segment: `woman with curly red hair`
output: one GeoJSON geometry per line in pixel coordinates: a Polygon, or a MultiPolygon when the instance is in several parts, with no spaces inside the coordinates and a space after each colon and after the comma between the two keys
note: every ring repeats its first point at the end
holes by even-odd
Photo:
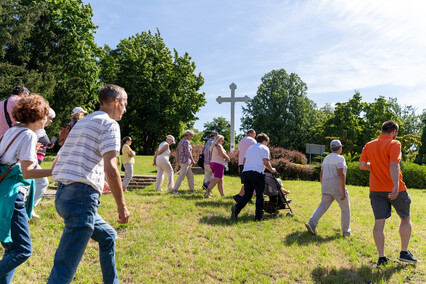
{"type": "Polygon", "coordinates": [[[35,185],[34,178],[38,178],[51,176],[53,170],[36,169],[37,159],[36,149],[37,137],[34,131],[43,128],[47,120],[47,116],[49,112],[49,103],[42,97],[36,94],[32,94],[27,97],[22,98],[14,107],[12,114],[19,123],[6,131],[0,143],[0,173],[1,177],[0,196],[5,197],[0,199],[0,240],[4,248],[4,255],[0,262],[0,283],[10,283],[17,267],[29,258],[32,253],[31,241],[29,232],[28,221],[31,217],[33,206],[35,185]]]}

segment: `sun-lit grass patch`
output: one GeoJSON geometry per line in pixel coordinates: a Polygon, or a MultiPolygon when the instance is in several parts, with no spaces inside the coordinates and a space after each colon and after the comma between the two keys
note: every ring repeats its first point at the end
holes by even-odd
{"type": "MultiPolygon", "coordinates": [[[[254,222],[255,205],[247,205],[240,214],[238,222],[230,220],[230,209],[234,202],[231,196],[240,190],[240,180],[236,177],[225,177],[225,198],[221,198],[216,188],[212,191],[213,199],[204,199],[201,188],[202,176],[196,175],[196,193],[189,194],[187,182],[183,182],[178,197],[166,191],[157,192],[154,185],[144,189],[126,193],[126,202],[131,213],[130,224],[118,225],[115,202],[111,195],[102,196],[99,212],[118,232],[116,261],[121,283],[215,283],[219,282],[258,283],[424,283],[426,279],[426,267],[424,263],[426,230],[426,190],[409,190],[412,200],[413,233],[409,249],[420,260],[417,265],[403,265],[397,259],[400,245],[398,229],[399,219],[394,212],[386,225],[386,255],[392,259],[392,264],[381,269],[374,268],[377,256],[372,234],[374,220],[368,196],[368,188],[349,186],[352,218],[351,227],[354,237],[342,238],[340,227],[340,210],[337,203],[333,204],[320,221],[317,228],[318,236],[312,236],[306,230],[304,225],[319,204],[321,196],[319,182],[284,181],[284,186],[291,191],[290,195],[294,218],[286,217],[284,211],[276,218],[266,213],[264,222],[254,222]]],[[[14,283],[45,283],[52,267],[54,255],[62,232],[63,221],[56,213],[53,200],[43,200],[37,209],[42,218],[29,221],[34,251],[33,256],[17,269],[14,283]]],[[[98,257],[97,243],[91,241],[77,271],[75,283],[102,283],[102,278],[98,257]]]]}

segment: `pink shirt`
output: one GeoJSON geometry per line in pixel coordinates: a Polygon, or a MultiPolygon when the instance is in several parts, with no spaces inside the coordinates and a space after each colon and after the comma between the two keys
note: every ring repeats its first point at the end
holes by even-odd
{"type": "MultiPolygon", "coordinates": [[[[4,111],[4,105],[5,101],[1,101],[0,104],[0,137],[2,137],[6,131],[10,128],[7,122],[4,111]]],[[[7,110],[9,114],[12,125],[13,126],[16,124],[16,120],[13,118],[12,114],[13,108],[20,99],[20,97],[16,95],[11,95],[8,99],[7,106],[7,110]]]]}
{"type": "Polygon", "coordinates": [[[243,162],[245,154],[248,148],[253,145],[257,143],[255,139],[249,136],[246,136],[239,142],[238,147],[239,154],[238,159],[239,165],[243,165],[243,162]]]}

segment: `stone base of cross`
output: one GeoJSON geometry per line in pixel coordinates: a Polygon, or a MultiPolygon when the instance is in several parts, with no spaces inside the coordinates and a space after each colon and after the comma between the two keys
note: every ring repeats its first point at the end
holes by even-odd
{"type": "Polygon", "coordinates": [[[230,152],[234,151],[235,149],[235,132],[234,128],[235,122],[235,102],[243,102],[247,103],[251,100],[250,99],[247,95],[243,97],[235,97],[235,91],[237,88],[237,84],[233,83],[229,86],[231,90],[231,97],[227,97],[223,98],[221,96],[217,97],[216,101],[220,104],[223,102],[230,102],[231,104],[231,123],[230,152]]]}

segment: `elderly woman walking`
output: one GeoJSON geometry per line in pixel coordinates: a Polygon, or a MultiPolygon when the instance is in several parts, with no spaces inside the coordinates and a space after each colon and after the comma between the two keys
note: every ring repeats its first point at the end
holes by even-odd
{"type": "Polygon", "coordinates": [[[204,197],[211,197],[210,194],[215,185],[217,184],[219,192],[223,198],[225,196],[223,186],[223,180],[225,168],[225,160],[229,162],[230,160],[229,156],[226,153],[222,145],[224,142],[224,136],[220,135],[217,135],[210,147],[211,159],[210,163],[210,167],[214,175],[213,181],[211,180],[209,185],[205,192],[204,197]]]}
{"type": "Polygon", "coordinates": [[[175,144],[175,138],[171,135],[166,136],[166,141],[163,141],[159,146],[157,151],[155,152],[153,165],[157,167],[156,188],[157,191],[161,191],[161,186],[163,182],[164,178],[164,174],[166,175],[168,180],[167,189],[169,190],[173,190],[174,184],[174,172],[171,164],[169,158],[171,152],[169,147],[171,144],[175,144]]]}
{"type": "Polygon", "coordinates": [[[18,103],[14,106],[12,115],[19,123],[6,131],[2,139],[0,146],[0,173],[2,180],[0,190],[0,213],[2,217],[0,220],[0,239],[4,249],[4,255],[0,262],[0,283],[11,283],[17,267],[24,262],[31,256],[32,252],[31,238],[29,232],[28,219],[31,218],[33,206],[35,187],[34,178],[39,178],[51,176],[52,170],[34,168],[37,164],[37,156],[36,151],[37,137],[35,131],[44,127],[46,123],[49,110],[49,104],[41,95],[32,94],[27,97],[20,99],[18,103]]]}
{"type": "Polygon", "coordinates": [[[127,187],[131,180],[133,175],[133,166],[135,162],[134,156],[137,154],[130,148],[131,143],[132,145],[132,140],[130,136],[127,136],[123,138],[122,142],[123,146],[122,148],[123,162],[123,166],[125,170],[125,173],[122,184],[124,192],[125,191],[127,191],[127,187]]]}
{"type": "Polygon", "coordinates": [[[187,177],[190,194],[194,192],[194,177],[192,171],[191,166],[195,165],[192,155],[192,147],[189,140],[193,140],[194,132],[190,130],[186,131],[183,139],[179,143],[177,149],[179,158],[179,162],[181,167],[173,192],[174,194],[178,194],[178,190],[185,176],[187,177]]]}

